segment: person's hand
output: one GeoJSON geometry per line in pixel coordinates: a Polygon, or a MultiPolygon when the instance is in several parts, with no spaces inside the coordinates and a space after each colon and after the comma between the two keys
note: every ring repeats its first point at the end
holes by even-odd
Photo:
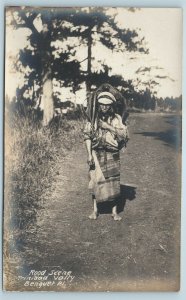
{"type": "Polygon", "coordinates": [[[109,130],[110,129],[110,125],[105,122],[101,120],[99,122],[99,126],[103,129],[108,129],[109,130]]]}
{"type": "Polygon", "coordinates": [[[94,164],[94,160],[92,155],[90,154],[88,157],[87,162],[89,166],[93,165],[94,164]]]}

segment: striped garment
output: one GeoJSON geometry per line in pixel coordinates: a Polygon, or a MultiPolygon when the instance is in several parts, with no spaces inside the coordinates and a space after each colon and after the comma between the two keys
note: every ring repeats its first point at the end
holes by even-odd
{"type": "Polygon", "coordinates": [[[120,195],[120,166],[119,151],[111,152],[106,151],[102,150],[98,150],[94,151],[93,149],[93,156],[95,164],[95,169],[89,171],[90,178],[89,187],[92,193],[95,197],[97,201],[98,202],[111,201],[117,199],[120,195]]]}

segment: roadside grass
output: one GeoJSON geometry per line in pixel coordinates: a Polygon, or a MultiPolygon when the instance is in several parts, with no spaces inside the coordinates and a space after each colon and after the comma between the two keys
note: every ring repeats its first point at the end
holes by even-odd
{"type": "Polygon", "coordinates": [[[28,231],[36,221],[37,213],[42,207],[45,200],[44,197],[47,191],[51,190],[54,177],[57,175],[60,164],[58,163],[82,138],[81,130],[82,126],[81,120],[72,120],[64,118],[58,123],[57,130],[54,123],[47,127],[43,127],[33,123],[27,118],[21,118],[14,115],[10,118],[5,118],[5,148],[4,183],[4,265],[4,273],[10,272],[9,263],[17,257],[16,252],[18,253],[24,245],[24,238],[28,231]]]}

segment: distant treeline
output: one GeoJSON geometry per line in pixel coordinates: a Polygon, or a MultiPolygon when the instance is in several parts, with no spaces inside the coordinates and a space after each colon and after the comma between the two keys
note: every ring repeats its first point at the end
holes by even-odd
{"type": "MultiPolygon", "coordinates": [[[[122,92],[123,96],[126,101],[128,111],[150,111],[159,112],[157,111],[177,112],[181,111],[182,105],[182,96],[174,98],[173,97],[159,98],[151,94],[147,88],[145,92],[134,92],[132,93],[122,92]]],[[[42,121],[43,117],[43,112],[40,106],[36,106],[36,101],[33,101],[33,99],[25,98],[21,98],[17,99],[16,96],[11,102],[9,98],[5,100],[7,111],[19,114],[19,116],[29,116],[32,120],[37,121],[42,121]]],[[[66,116],[71,119],[78,119],[82,117],[81,106],[69,100],[65,101],[61,101],[54,95],[54,113],[53,115],[54,119],[62,116],[66,116]]]]}
{"type": "Polygon", "coordinates": [[[132,94],[125,94],[126,99],[128,108],[134,108],[146,110],[159,111],[180,111],[182,107],[182,96],[176,97],[175,98],[171,97],[166,97],[164,98],[153,95],[151,93],[147,88],[146,91],[138,93],[136,92],[132,94]]]}

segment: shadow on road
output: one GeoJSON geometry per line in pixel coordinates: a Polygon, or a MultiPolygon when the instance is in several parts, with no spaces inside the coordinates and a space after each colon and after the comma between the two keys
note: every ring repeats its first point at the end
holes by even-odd
{"type": "Polygon", "coordinates": [[[177,115],[172,115],[174,116],[164,116],[164,123],[161,125],[164,130],[160,131],[152,131],[138,132],[134,132],[134,134],[142,135],[145,137],[152,137],[156,139],[164,142],[166,146],[169,146],[173,148],[178,151],[181,146],[181,116],[177,115]],[[167,123],[171,125],[171,126],[168,130],[166,127],[168,126],[164,125],[167,123]]]}
{"type": "MultiPolygon", "coordinates": [[[[136,187],[129,186],[125,185],[120,185],[121,196],[118,200],[117,205],[118,214],[119,213],[123,211],[124,211],[125,203],[126,205],[126,200],[132,201],[133,200],[136,198],[136,187]]],[[[109,202],[98,203],[98,210],[100,214],[110,214],[112,211],[112,207],[113,207],[115,203],[112,201],[107,201],[109,202]]]]}
{"type": "Polygon", "coordinates": [[[146,137],[153,137],[157,140],[163,141],[164,142],[166,146],[170,146],[174,148],[176,150],[178,150],[180,145],[180,134],[181,134],[177,129],[173,128],[172,129],[164,131],[154,132],[137,132],[134,134],[142,135],[146,137]]]}

